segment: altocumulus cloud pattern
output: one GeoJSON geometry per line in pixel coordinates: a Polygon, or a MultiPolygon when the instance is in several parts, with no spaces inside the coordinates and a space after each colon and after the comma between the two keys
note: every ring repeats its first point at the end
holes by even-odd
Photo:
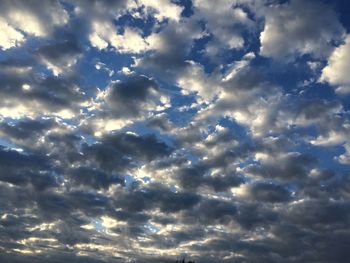
{"type": "Polygon", "coordinates": [[[123,263],[170,263],[183,258],[200,263],[228,262],[233,263],[346,263],[350,257],[350,37],[349,1],[344,0],[26,0],[0,0],[0,262],[5,263],[123,263]]]}

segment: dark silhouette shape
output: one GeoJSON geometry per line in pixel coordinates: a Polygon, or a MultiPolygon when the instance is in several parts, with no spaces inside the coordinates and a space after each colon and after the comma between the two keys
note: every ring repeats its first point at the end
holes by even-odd
{"type": "MultiPolygon", "coordinates": [[[[179,261],[180,260],[176,260],[176,262],[174,263],[186,263],[185,258],[183,258],[183,259],[179,261]]],[[[187,261],[187,263],[195,263],[195,261],[187,261]]]]}

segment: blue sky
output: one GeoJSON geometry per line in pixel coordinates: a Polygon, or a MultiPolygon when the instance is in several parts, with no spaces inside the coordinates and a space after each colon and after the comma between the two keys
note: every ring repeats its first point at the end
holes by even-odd
{"type": "Polygon", "coordinates": [[[243,263],[260,262],[320,262],[344,263],[349,257],[350,223],[349,180],[350,148],[350,35],[349,4],[344,0],[284,0],[91,0],[2,0],[0,7],[0,262],[143,262],[172,262],[183,257],[200,263],[223,262],[243,263]]]}

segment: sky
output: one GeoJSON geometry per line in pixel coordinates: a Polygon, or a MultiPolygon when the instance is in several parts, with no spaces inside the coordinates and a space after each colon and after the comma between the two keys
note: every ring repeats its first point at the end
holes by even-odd
{"type": "Polygon", "coordinates": [[[7,263],[122,263],[170,263],[184,257],[197,263],[301,263],[345,263],[350,257],[350,29],[350,4],[345,0],[47,0],[0,0],[0,262],[7,263]]]}

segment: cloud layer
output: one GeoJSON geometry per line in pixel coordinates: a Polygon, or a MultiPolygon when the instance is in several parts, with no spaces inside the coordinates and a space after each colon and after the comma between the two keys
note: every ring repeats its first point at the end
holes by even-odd
{"type": "Polygon", "coordinates": [[[0,175],[0,262],[89,262],[93,263],[122,262],[172,262],[183,257],[202,263],[300,262],[345,263],[349,257],[350,223],[350,129],[349,108],[350,78],[347,73],[350,63],[350,41],[348,23],[337,1],[266,0],[262,1],[246,0],[160,0],[84,1],[80,0],[46,1],[0,1],[0,175]]]}

